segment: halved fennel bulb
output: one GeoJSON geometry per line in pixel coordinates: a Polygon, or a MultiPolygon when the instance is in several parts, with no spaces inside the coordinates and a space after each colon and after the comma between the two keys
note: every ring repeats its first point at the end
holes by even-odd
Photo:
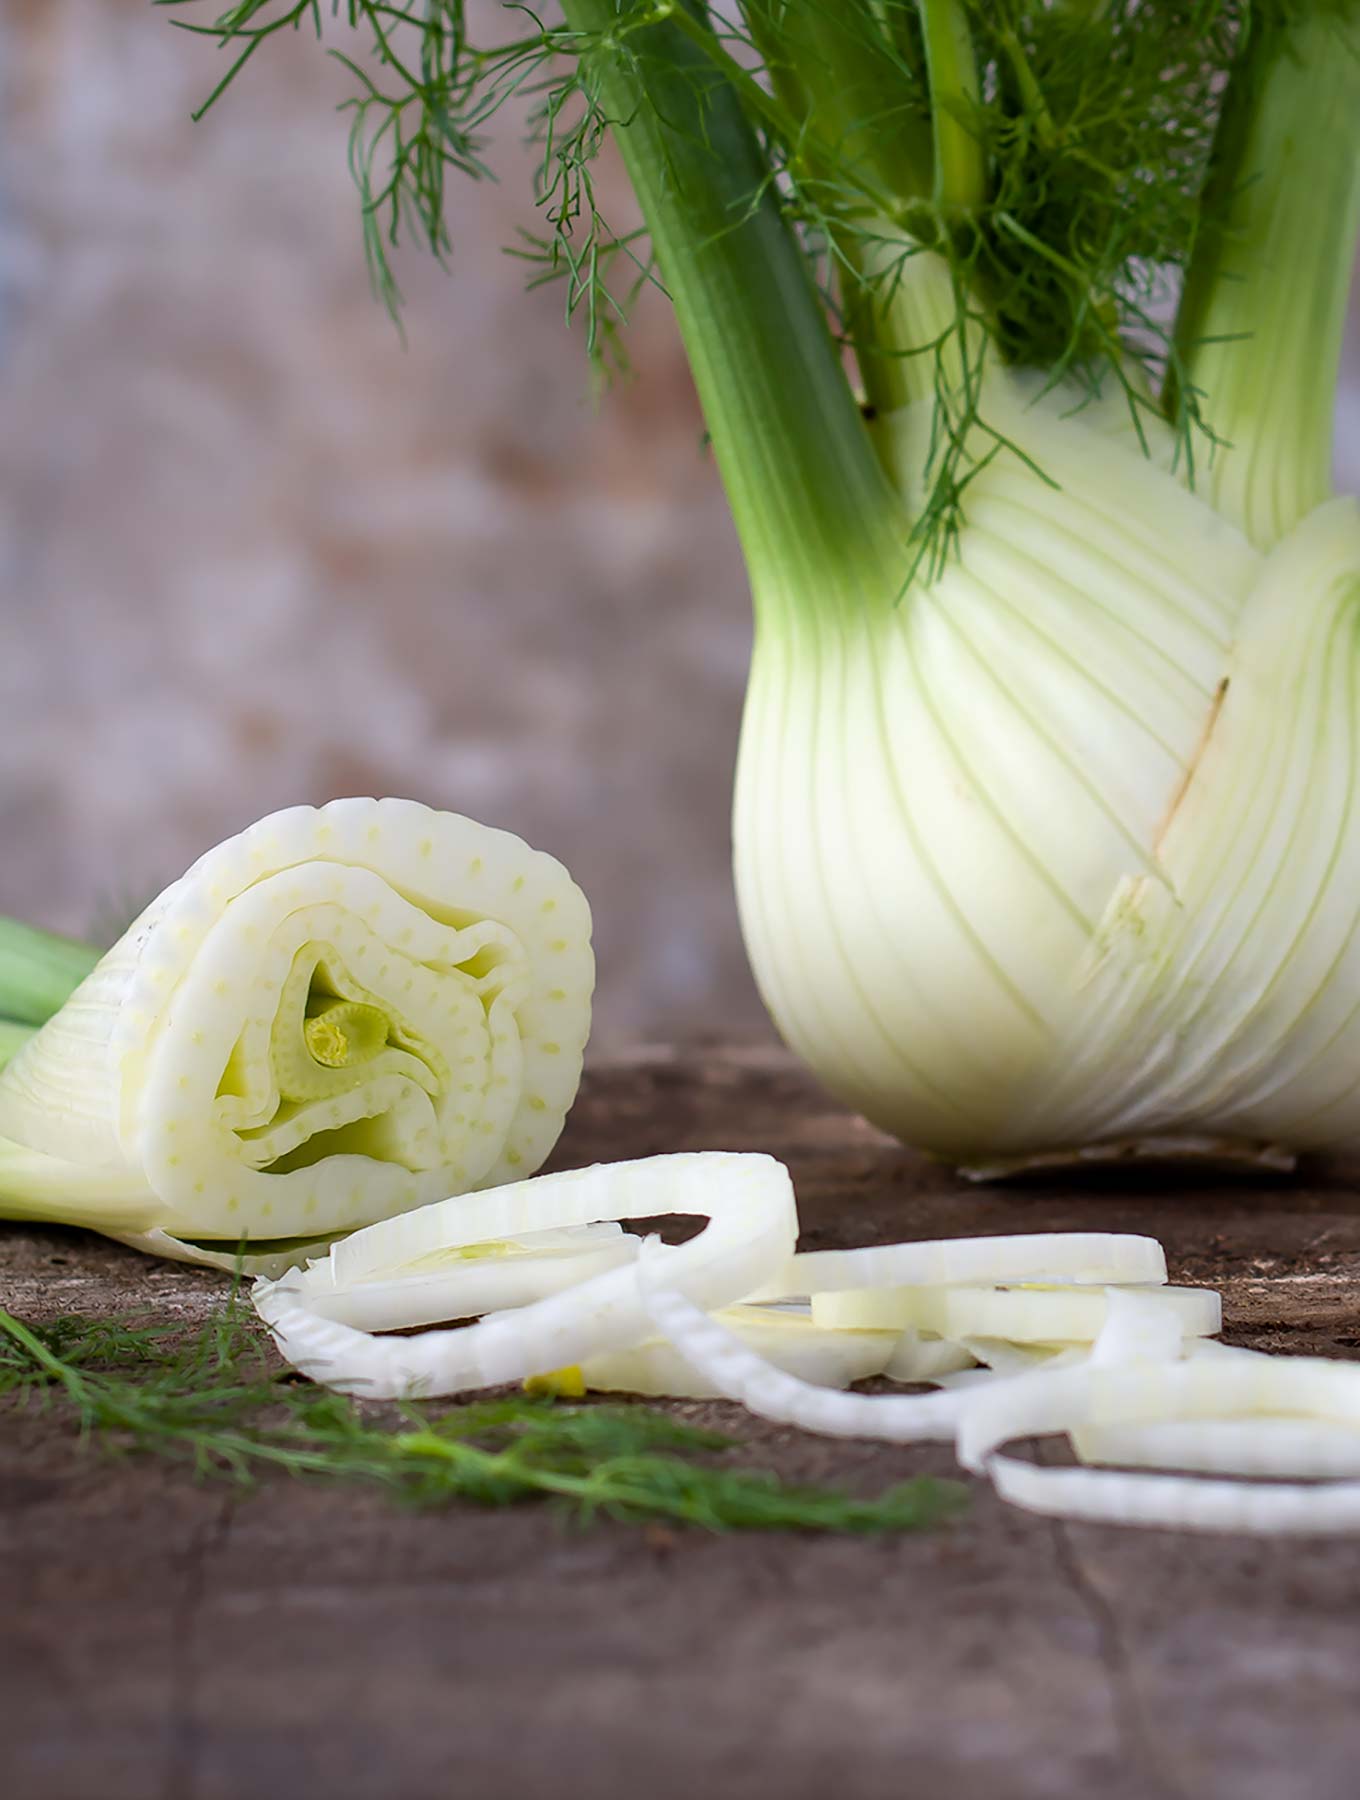
{"type": "Polygon", "coordinates": [[[275,813],[209,852],[154,902],[0,1077],[0,1212],[88,1225],[153,1250],[230,1263],[241,1238],[321,1240],[440,1198],[517,1179],[537,1169],[553,1146],[578,1085],[593,983],[589,906],[561,864],[507,833],[402,800],[351,799],[275,813]]]}
{"type": "MultiPolygon", "coordinates": [[[[999,371],[990,378],[981,412],[1025,454],[1000,453],[972,479],[956,552],[941,574],[898,595],[878,562],[842,576],[841,604],[803,605],[791,580],[755,583],[760,618],[738,773],[734,839],[745,940],[764,996],[783,1035],[838,1096],[902,1139],[967,1164],[1126,1143],[1327,1146],[1360,1136],[1360,817],[1354,686],[1360,613],[1360,510],[1352,500],[1327,501],[1265,555],[1176,475],[1159,440],[1150,455],[1099,406],[1076,412],[1070,393],[1036,397],[1025,379],[999,371]]],[[[921,423],[910,408],[881,422],[886,455],[910,468],[921,423]]]]}

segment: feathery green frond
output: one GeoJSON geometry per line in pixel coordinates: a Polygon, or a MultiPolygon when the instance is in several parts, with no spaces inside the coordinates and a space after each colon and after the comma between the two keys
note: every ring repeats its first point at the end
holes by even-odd
{"type": "Polygon", "coordinates": [[[552,1499],[578,1519],[600,1514],[631,1522],[666,1520],[715,1530],[774,1529],[872,1534],[918,1528],[937,1522],[958,1507],[960,1489],[952,1483],[918,1479],[866,1500],[832,1489],[789,1484],[766,1472],[728,1467],[736,1441],[643,1405],[573,1405],[516,1395],[452,1407],[359,1405],[270,1365],[263,1336],[234,1301],[188,1338],[176,1324],[64,1317],[44,1326],[28,1325],[0,1310],[0,1401],[60,1407],[100,1449],[155,1454],[187,1466],[198,1476],[248,1484],[269,1473],[369,1483],[420,1507],[460,1501],[499,1506],[534,1498],[552,1499]]]}
{"type": "MultiPolygon", "coordinates": [[[[935,414],[905,533],[903,580],[938,571],[959,531],[971,482],[1008,444],[984,416],[981,379],[987,358],[1037,368],[1091,396],[1120,395],[1136,432],[1167,411],[1190,479],[1221,435],[1185,367],[1185,336],[1175,331],[1175,297],[1187,267],[1232,201],[1207,180],[1222,95],[1262,31],[1287,31],[1319,6],[1227,0],[756,0],[709,8],[693,0],[564,0],[565,23],[507,3],[504,36],[474,43],[463,0],[240,0],[209,22],[176,17],[178,25],[214,37],[231,61],[202,108],[215,104],[266,42],[305,29],[351,74],[349,162],[360,192],[365,248],[375,288],[395,315],[401,303],[391,253],[406,234],[445,259],[454,240],[451,177],[487,178],[492,123],[509,105],[540,146],[537,228],[526,221],[510,253],[530,261],[532,282],[559,279],[598,368],[624,364],[620,333],[641,285],[657,276],[651,216],[642,229],[614,230],[599,204],[593,169],[608,132],[628,133],[643,112],[701,152],[720,104],[739,108],[759,148],[746,193],[734,196],[713,151],[712,185],[738,233],[773,201],[824,303],[831,330],[853,355],[872,412],[924,400],[935,414]],[[632,113],[615,111],[605,94],[632,93],[632,113]],[[925,268],[938,258],[948,272],[944,287],[925,268]]],[[[198,0],[156,0],[180,13],[198,0]]]]}

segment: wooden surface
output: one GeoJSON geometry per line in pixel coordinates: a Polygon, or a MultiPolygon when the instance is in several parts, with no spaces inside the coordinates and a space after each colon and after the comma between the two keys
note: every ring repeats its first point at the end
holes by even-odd
{"type": "MultiPolygon", "coordinates": [[[[1360,1775],[1360,1542],[1258,1542],[1053,1524],[1004,1508],[981,1486],[961,1523],[883,1543],[564,1525],[543,1508],[408,1515],[368,1492],[276,1481],[243,1499],[142,1461],[112,1463],[79,1451],[52,1419],[0,1420],[0,1792],[9,1800],[233,1800],[260,1792],[297,1800],[538,1800],[911,1800],[1354,1800],[1360,1775]]],[[[1343,1169],[1253,1183],[1144,1174],[1096,1189],[1054,1182],[978,1192],[835,1110],[790,1063],[766,1053],[652,1053],[593,1071],[559,1151],[559,1165],[684,1148],[768,1148],[793,1166],[807,1246],[1018,1229],[1133,1229],[1161,1237],[1176,1277],[1222,1288],[1233,1338],[1264,1347],[1354,1355],[1360,1344],[1360,1184],[1343,1169]]],[[[220,1299],[219,1277],[155,1264],[83,1234],[0,1226],[0,1298],[20,1314],[120,1312],[150,1301],[190,1319],[220,1299]]],[[[871,1491],[915,1471],[953,1472],[948,1451],[822,1442],[748,1420],[724,1407],[686,1407],[743,1433],[753,1461],[871,1491]]]]}

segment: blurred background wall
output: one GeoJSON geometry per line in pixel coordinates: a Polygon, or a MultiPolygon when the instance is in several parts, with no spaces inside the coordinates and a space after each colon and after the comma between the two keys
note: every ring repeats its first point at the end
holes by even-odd
{"type": "MultiPolygon", "coordinates": [[[[665,304],[644,300],[630,330],[638,379],[592,406],[582,343],[565,335],[560,290],[524,291],[524,266],[501,253],[519,225],[534,225],[528,159],[506,114],[492,154],[501,185],[457,188],[452,278],[415,252],[400,258],[408,346],[370,296],[337,104],[350,81],[306,39],[273,43],[200,126],[187,116],[223,71],[221,55],[142,0],[2,0],[0,41],[0,908],[70,931],[112,933],[201,850],[274,806],[348,793],[401,793],[514,829],[567,862],[594,902],[601,970],[596,1047],[645,1036],[767,1028],[740,949],[728,865],[728,798],[750,633],[744,575],[665,304]]],[[[1351,401],[1339,453],[1348,486],[1360,486],[1360,404],[1351,401]]],[[[602,185],[613,216],[628,217],[626,186],[607,168],[602,185]]]]}
{"type": "MultiPolygon", "coordinates": [[[[563,858],[593,899],[601,967],[600,1038],[763,1025],[739,946],[728,864],[728,796],[750,632],[743,571],[665,304],[642,305],[631,338],[641,379],[592,405],[582,340],[565,332],[560,289],[525,293],[525,266],[501,251],[534,218],[528,157],[508,116],[493,153],[501,185],[457,187],[452,277],[415,252],[401,258],[408,346],[370,295],[337,103],[351,82],[306,39],[274,43],[201,126],[187,116],[221,74],[220,55],[142,0],[2,0],[0,163],[0,908],[74,931],[117,926],[206,846],[277,805],[350,793],[405,794],[510,828],[563,858]]],[[[628,212],[623,179],[605,176],[611,205],[628,212]]]]}

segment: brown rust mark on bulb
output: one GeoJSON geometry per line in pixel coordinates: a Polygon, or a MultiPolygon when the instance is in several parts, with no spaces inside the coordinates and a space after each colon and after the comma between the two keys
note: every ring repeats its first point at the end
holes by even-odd
{"type": "Polygon", "coordinates": [[[1154,836],[1153,849],[1155,855],[1160,855],[1164,842],[1178,811],[1182,805],[1199,770],[1221,715],[1230,684],[1230,677],[1224,676],[1219,682],[1196,747],[1171,798],[1166,811],[1154,836]]]}

